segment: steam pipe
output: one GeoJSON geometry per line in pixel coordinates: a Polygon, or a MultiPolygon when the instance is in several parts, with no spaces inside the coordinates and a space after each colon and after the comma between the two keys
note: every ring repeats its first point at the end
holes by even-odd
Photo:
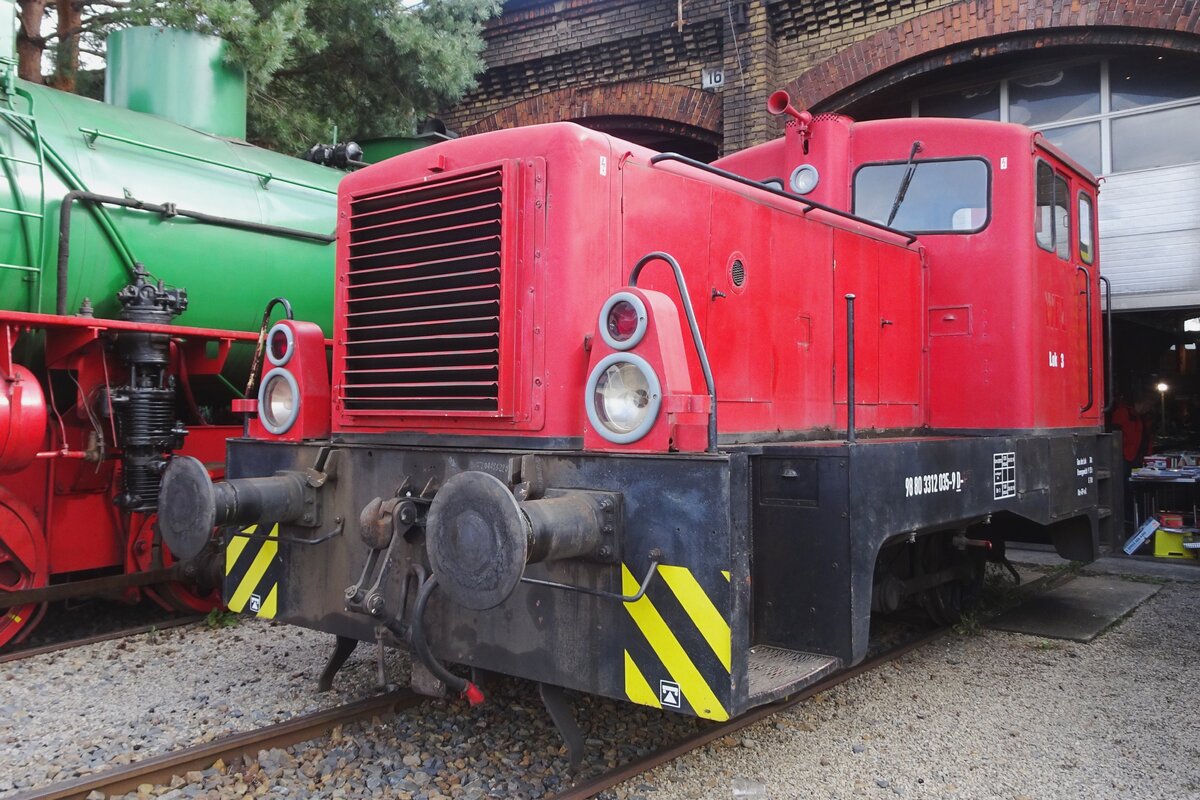
{"type": "Polygon", "coordinates": [[[242,220],[178,208],[174,203],[154,204],[131,198],[104,195],[82,190],[73,190],[64,195],[60,208],[59,239],[57,266],[57,278],[56,313],[61,316],[68,315],[67,304],[71,219],[72,206],[76,200],[99,204],[115,206],[159,214],[164,217],[186,217],[205,224],[277,236],[302,239],[327,244],[336,241],[333,234],[321,234],[303,230],[242,220]]]}

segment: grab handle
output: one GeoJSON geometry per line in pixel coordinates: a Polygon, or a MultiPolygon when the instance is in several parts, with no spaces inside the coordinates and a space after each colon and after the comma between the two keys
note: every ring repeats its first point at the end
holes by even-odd
{"type": "Polygon", "coordinates": [[[1084,292],[1086,300],[1087,374],[1087,403],[1079,409],[1081,414],[1091,409],[1094,404],[1094,389],[1093,380],[1094,376],[1093,349],[1092,289],[1090,272],[1086,267],[1079,265],[1075,268],[1085,275],[1085,288],[1084,292]]]}

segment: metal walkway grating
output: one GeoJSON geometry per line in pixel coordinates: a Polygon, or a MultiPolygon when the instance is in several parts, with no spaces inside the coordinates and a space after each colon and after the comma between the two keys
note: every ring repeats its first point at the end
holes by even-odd
{"type": "Polygon", "coordinates": [[[808,686],[836,670],[840,664],[837,658],[816,654],[758,645],[750,649],[748,663],[750,706],[756,706],[792,694],[808,686]]]}

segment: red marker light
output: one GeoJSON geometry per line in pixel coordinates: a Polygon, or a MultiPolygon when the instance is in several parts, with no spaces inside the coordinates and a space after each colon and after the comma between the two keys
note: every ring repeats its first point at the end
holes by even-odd
{"type": "Polygon", "coordinates": [[[624,342],[631,338],[638,328],[638,311],[632,304],[623,300],[614,304],[609,312],[606,323],[608,333],[615,341],[624,342]]]}
{"type": "Polygon", "coordinates": [[[287,357],[290,342],[285,332],[280,328],[276,328],[272,333],[269,340],[269,347],[271,355],[276,362],[281,362],[287,357]]]}

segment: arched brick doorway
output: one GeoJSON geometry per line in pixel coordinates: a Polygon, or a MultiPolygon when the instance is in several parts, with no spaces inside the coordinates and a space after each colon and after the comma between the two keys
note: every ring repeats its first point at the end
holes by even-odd
{"type": "Polygon", "coordinates": [[[1135,3],[1130,0],[1079,0],[1069,3],[1041,0],[1019,4],[1012,0],[969,0],[934,10],[881,31],[846,48],[802,73],[785,86],[797,104],[817,110],[845,109],[920,76],[957,65],[976,64],[999,57],[1064,48],[1151,47],[1200,55],[1200,3],[1173,3],[1168,10],[1158,3],[1135,3]]]}
{"type": "Polygon", "coordinates": [[[624,82],[590,87],[573,87],[539,95],[517,103],[471,124],[462,133],[471,134],[506,128],[559,121],[572,121],[658,150],[679,152],[708,162],[717,156],[722,140],[722,107],[719,95],[693,89],[654,82],[624,82]]]}

